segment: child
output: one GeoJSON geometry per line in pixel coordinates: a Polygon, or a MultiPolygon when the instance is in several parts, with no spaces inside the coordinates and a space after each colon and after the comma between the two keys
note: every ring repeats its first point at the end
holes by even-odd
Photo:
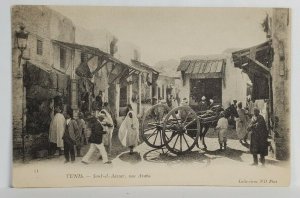
{"type": "Polygon", "coordinates": [[[218,121],[217,125],[215,129],[218,130],[218,136],[220,147],[220,149],[221,151],[224,146],[224,150],[226,150],[227,143],[226,132],[227,134],[228,125],[228,121],[225,117],[225,116],[224,112],[221,112],[220,115],[221,118],[218,121]]]}

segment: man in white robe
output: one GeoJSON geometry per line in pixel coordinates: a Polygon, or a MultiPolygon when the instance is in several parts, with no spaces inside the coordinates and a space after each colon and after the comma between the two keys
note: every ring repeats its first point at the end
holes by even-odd
{"type": "Polygon", "coordinates": [[[61,109],[58,107],[55,108],[56,113],[53,118],[50,124],[49,133],[50,151],[50,155],[54,155],[56,151],[57,147],[59,149],[60,155],[64,154],[62,152],[64,146],[63,139],[62,139],[65,129],[66,121],[64,116],[61,112],[61,109]]]}

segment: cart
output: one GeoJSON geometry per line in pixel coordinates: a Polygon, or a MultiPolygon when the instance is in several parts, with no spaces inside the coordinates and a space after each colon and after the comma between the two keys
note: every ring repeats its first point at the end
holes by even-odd
{"type": "Polygon", "coordinates": [[[202,134],[202,128],[204,125],[208,126],[215,126],[219,118],[220,113],[223,109],[220,105],[214,106],[211,110],[199,112],[195,112],[192,108],[187,105],[178,107],[171,109],[166,105],[162,104],[158,104],[151,107],[145,114],[142,121],[141,134],[143,139],[146,144],[153,148],[165,148],[172,153],[179,155],[184,154],[192,150],[198,143],[199,137],[203,138],[201,132],[202,134]]]}

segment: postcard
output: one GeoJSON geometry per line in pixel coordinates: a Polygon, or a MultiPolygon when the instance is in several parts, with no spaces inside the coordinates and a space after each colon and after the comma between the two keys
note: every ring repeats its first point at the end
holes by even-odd
{"type": "Polygon", "coordinates": [[[11,8],[12,47],[13,161],[12,185],[17,188],[30,187],[132,186],[155,186],[168,185],[193,186],[197,185],[216,186],[288,186],[290,182],[290,110],[291,10],[287,8],[219,8],[189,7],[127,7],[16,5],[11,8]]]}

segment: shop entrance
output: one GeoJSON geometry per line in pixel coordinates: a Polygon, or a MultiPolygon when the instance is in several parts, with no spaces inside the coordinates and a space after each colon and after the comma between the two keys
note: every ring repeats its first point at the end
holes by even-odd
{"type": "Polygon", "coordinates": [[[201,100],[202,97],[205,96],[206,100],[213,99],[215,104],[222,104],[222,79],[220,78],[209,78],[205,79],[191,79],[190,82],[190,106],[196,108],[201,100]]]}

